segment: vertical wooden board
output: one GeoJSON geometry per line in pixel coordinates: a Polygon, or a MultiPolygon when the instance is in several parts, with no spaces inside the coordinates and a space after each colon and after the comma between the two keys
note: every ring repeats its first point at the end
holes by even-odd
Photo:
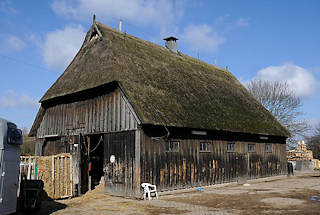
{"type": "Polygon", "coordinates": [[[157,146],[155,144],[153,140],[152,143],[152,149],[151,154],[152,152],[153,171],[153,177],[152,184],[157,185],[158,172],[157,163],[157,146]]]}
{"type": "Polygon", "coordinates": [[[88,100],[87,107],[88,105],[88,108],[86,112],[88,113],[88,133],[91,133],[92,131],[92,105],[91,100],[88,100]]]}
{"type": "Polygon", "coordinates": [[[99,132],[103,132],[103,110],[104,112],[103,105],[103,100],[102,96],[99,96],[98,105],[98,111],[97,115],[98,113],[99,126],[98,130],[99,132]]]}
{"type": "Polygon", "coordinates": [[[184,154],[183,156],[180,152],[177,157],[176,165],[177,167],[177,185],[175,185],[179,188],[181,188],[183,184],[182,173],[183,172],[182,169],[181,161],[183,160],[184,156],[184,154]]]}
{"type": "Polygon", "coordinates": [[[64,104],[60,105],[60,113],[59,113],[61,117],[59,122],[58,123],[58,124],[60,128],[60,134],[62,135],[66,135],[66,116],[67,118],[66,114],[67,116],[66,106],[67,105],[64,104]]]}
{"type": "Polygon", "coordinates": [[[54,127],[54,115],[53,108],[54,107],[50,108],[50,135],[51,135],[55,134],[53,133],[54,127]]]}
{"type": "Polygon", "coordinates": [[[89,132],[94,133],[96,132],[96,99],[92,99],[90,100],[91,104],[91,112],[92,116],[91,121],[91,131],[89,132]]]}
{"type": "Polygon", "coordinates": [[[118,113],[119,115],[118,106],[118,101],[117,90],[114,94],[114,109],[115,107],[114,114],[114,131],[118,131],[118,115],[119,117],[118,113]]]}
{"type": "Polygon", "coordinates": [[[95,101],[94,99],[90,99],[90,108],[91,120],[90,124],[91,124],[90,132],[93,133],[95,132],[95,122],[96,124],[95,119],[95,101]]]}
{"type": "Polygon", "coordinates": [[[54,133],[54,119],[55,121],[54,116],[54,107],[50,108],[51,112],[50,116],[51,120],[50,134],[53,135],[54,133]]]}
{"type": "Polygon", "coordinates": [[[108,116],[107,97],[105,94],[103,97],[103,107],[104,111],[102,112],[104,112],[103,117],[103,129],[104,133],[107,132],[107,120],[108,120],[107,116],[108,116]]]}
{"type": "Polygon", "coordinates": [[[121,121],[120,126],[120,130],[125,130],[125,102],[123,98],[122,93],[120,93],[120,112],[121,110],[120,119],[121,121]]]}
{"type": "Polygon", "coordinates": [[[134,139],[135,137],[134,146],[134,152],[135,154],[133,162],[133,166],[134,170],[132,174],[133,174],[133,180],[132,185],[133,183],[133,189],[136,196],[140,196],[141,174],[141,143],[142,145],[141,141],[144,139],[141,136],[143,135],[141,130],[137,130],[136,129],[134,139]]]}
{"type": "Polygon", "coordinates": [[[134,122],[135,124],[135,120],[134,116],[130,110],[130,129],[134,129],[135,127],[134,122]]]}
{"type": "Polygon", "coordinates": [[[47,118],[47,124],[48,122],[47,129],[47,134],[50,135],[51,133],[51,116],[50,112],[51,114],[50,109],[48,109],[47,112],[48,113],[47,118]]]}
{"type": "Polygon", "coordinates": [[[48,128],[47,133],[49,136],[51,133],[51,127],[52,129],[51,122],[51,110],[49,107],[47,110],[48,116],[47,114],[48,119],[47,120],[48,123],[47,130],[48,128]]]}
{"type": "Polygon", "coordinates": [[[144,160],[145,158],[145,182],[150,183],[150,168],[149,153],[149,147],[150,143],[148,140],[145,145],[145,152],[144,156],[145,154],[144,160]]]}
{"type": "Polygon", "coordinates": [[[191,182],[193,177],[192,174],[192,150],[194,146],[195,148],[195,144],[194,140],[193,140],[189,141],[189,142],[187,146],[187,152],[188,168],[188,183],[187,181],[188,187],[192,187],[192,183],[191,182]]]}
{"type": "Polygon", "coordinates": [[[207,179],[207,184],[210,185],[211,185],[212,169],[211,154],[211,152],[208,152],[207,155],[207,166],[208,168],[207,172],[208,174],[207,179]]]}
{"type": "Polygon", "coordinates": [[[49,114],[49,112],[50,111],[46,110],[45,121],[44,131],[43,136],[47,134],[49,134],[49,116],[48,118],[49,114]]]}
{"type": "Polygon", "coordinates": [[[147,140],[146,141],[146,136],[142,131],[140,138],[141,138],[140,141],[140,172],[141,170],[140,177],[140,181],[141,183],[145,182],[145,144],[147,140]]]}
{"type": "Polygon", "coordinates": [[[57,110],[56,115],[56,134],[61,135],[61,128],[62,114],[60,114],[64,111],[63,110],[61,105],[57,106],[56,107],[57,110]]]}
{"type": "Polygon", "coordinates": [[[221,158],[222,154],[222,150],[221,146],[222,148],[221,144],[222,146],[222,141],[219,141],[218,156],[218,175],[217,180],[219,185],[220,184],[222,183],[222,160],[221,158]]]}
{"type": "Polygon", "coordinates": [[[125,137],[124,144],[123,142],[124,151],[123,149],[124,154],[124,158],[122,162],[123,162],[124,166],[123,170],[124,182],[124,186],[125,190],[124,192],[127,196],[129,191],[129,187],[130,179],[129,181],[130,173],[129,162],[130,162],[129,158],[130,146],[125,143],[128,141],[128,137],[125,137]]]}
{"type": "Polygon", "coordinates": [[[108,97],[108,118],[107,116],[108,120],[107,127],[108,127],[107,131],[110,132],[112,129],[112,97],[110,97],[112,96],[108,97]]]}
{"type": "Polygon", "coordinates": [[[127,105],[124,101],[124,110],[125,114],[124,119],[125,126],[125,130],[129,130],[129,110],[127,105]]]}
{"type": "Polygon", "coordinates": [[[230,181],[230,162],[229,157],[230,159],[230,154],[231,154],[233,153],[228,153],[225,155],[226,161],[226,171],[225,182],[229,183],[230,181]]]}
{"type": "Polygon", "coordinates": [[[172,187],[174,184],[174,165],[175,153],[173,152],[174,153],[170,153],[170,158],[171,156],[170,163],[170,180],[169,187],[172,187]]]}
{"type": "Polygon", "coordinates": [[[58,133],[61,137],[62,131],[62,126],[61,122],[63,122],[63,108],[61,104],[59,107],[58,105],[59,112],[58,110],[58,115],[57,130],[57,135],[58,133]]]}
{"type": "Polygon", "coordinates": [[[57,112],[56,109],[57,108],[55,105],[53,108],[52,106],[52,111],[53,109],[52,114],[53,121],[52,126],[52,134],[56,134],[56,127],[57,129],[56,122],[57,122],[56,115],[57,115],[56,112],[57,112]]]}
{"type": "Polygon", "coordinates": [[[88,133],[88,120],[89,116],[88,113],[87,109],[88,111],[88,106],[87,102],[84,102],[82,103],[83,107],[83,111],[82,111],[84,115],[84,124],[83,128],[82,133],[88,133]]]}
{"type": "Polygon", "coordinates": [[[113,94],[112,99],[112,131],[116,131],[116,98],[115,94],[113,94]]]}
{"type": "Polygon", "coordinates": [[[192,152],[192,156],[191,154],[192,158],[192,162],[193,166],[192,169],[192,173],[193,177],[192,184],[193,187],[197,185],[196,174],[196,161],[197,163],[196,154],[197,156],[196,151],[196,147],[193,147],[192,152]]]}
{"type": "Polygon", "coordinates": [[[189,142],[189,140],[184,140],[182,141],[183,145],[183,149],[182,153],[184,160],[184,165],[183,167],[185,172],[183,184],[185,189],[188,185],[189,173],[188,169],[189,161],[187,155],[188,151],[187,149],[189,142]]]}
{"type": "Polygon", "coordinates": [[[99,97],[95,99],[94,100],[94,123],[95,127],[94,128],[94,132],[99,132],[100,125],[99,110],[99,97]]]}
{"type": "Polygon", "coordinates": [[[161,153],[162,153],[161,149],[161,145],[159,142],[156,146],[156,162],[157,174],[156,185],[158,186],[160,185],[161,171],[162,167],[161,158],[161,153]]]}
{"type": "Polygon", "coordinates": [[[171,161],[170,153],[166,152],[165,154],[166,156],[166,160],[165,167],[166,165],[166,169],[165,173],[166,171],[166,175],[165,186],[164,184],[165,188],[165,189],[169,189],[167,188],[170,187],[170,159],[171,161]]]}
{"type": "Polygon", "coordinates": [[[120,131],[121,125],[120,127],[121,123],[121,102],[120,91],[117,90],[116,92],[117,104],[117,125],[116,123],[117,127],[117,131],[120,131]]]}
{"type": "Polygon", "coordinates": [[[102,132],[106,132],[106,109],[105,105],[106,105],[105,99],[106,101],[105,97],[106,99],[105,95],[101,97],[103,98],[101,100],[102,105],[101,103],[102,110],[101,113],[102,111],[101,118],[102,122],[101,129],[102,132]]]}

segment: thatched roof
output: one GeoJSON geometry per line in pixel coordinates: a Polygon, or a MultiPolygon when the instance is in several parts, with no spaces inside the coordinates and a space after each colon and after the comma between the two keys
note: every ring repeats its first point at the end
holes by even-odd
{"type": "Polygon", "coordinates": [[[166,48],[118,31],[100,23],[96,23],[103,37],[89,41],[95,26],[91,27],[79,52],[65,71],[41,99],[42,103],[68,95],[100,86],[113,81],[119,82],[143,124],[165,125],[172,126],[220,130],[281,136],[289,136],[287,130],[283,128],[267,110],[254,99],[240,82],[229,72],[183,54],[178,55],[171,52],[166,48]]]}

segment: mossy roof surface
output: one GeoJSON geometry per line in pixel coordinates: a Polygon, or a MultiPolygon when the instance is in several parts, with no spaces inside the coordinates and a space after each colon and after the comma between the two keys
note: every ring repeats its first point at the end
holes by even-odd
{"type": "Polygon", "coordinates": [[[118,31],[97,22],[97,26],[104,37],[90,41],[90,36],[94,28],[93,25],[88,32],[83,45],[71,63],[65,71],[46,93],[41,100],[41,102],[93,88],[114,81],[119,82],[143,124],[149,124],[208,129],[282,136],[289,136],[287,130],[281,126],[269,112],[253,98],[242,84],[229,72],[183,54],[174,54],[164,47],[155,44],[118,31]]]}

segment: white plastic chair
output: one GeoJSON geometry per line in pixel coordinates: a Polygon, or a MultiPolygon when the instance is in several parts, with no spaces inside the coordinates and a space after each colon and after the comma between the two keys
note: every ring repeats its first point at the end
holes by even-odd
{"type": "Polygon", "coordinates": [[[153,193],[156,199],[158,199],[158,194],[156,189],[156,185],[153,185],[149,183],[142,183],[141,186],[144,190],[144,194],[143,196],[145,201],[148,197],[148,200],[151,200],[153,193]]]}

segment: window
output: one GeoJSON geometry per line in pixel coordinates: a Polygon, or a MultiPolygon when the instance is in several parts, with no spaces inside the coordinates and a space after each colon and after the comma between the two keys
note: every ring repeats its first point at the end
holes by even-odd
{"type": "Polygon", "coordinates": [[[22,143],[22,131],[19,129],[17,129],[16,125],[11,123],[7,123],[8,128],[7,131],[7,142],[8,144],[21,145],[22,143]]]}
{"type": "Polygon", "coordinates": [[[166,142],[165,148],[166,152],[179,152],[179,141],[169,141],[171,142],[166,142]]]}
{"type": "Polygon", "coordinates": [[[200,152],[210,152],[210,142],[201,142],[200,145],[200,152]]]}
{"type": "Polygon", "coordinates": [[[265,146],[265,152],[272,152],[272,145],[268,143],[266,143],[265,146]]]}
{"type": "Polygon", "coordinates": [[[235,143],[227,143],[227,152],[234,152],[235,150],[235,143]]]}
{"type": "Polygon", "coordinates": [[[255,144],[248,144],[248,152],[255,152],[255,144]]]}

